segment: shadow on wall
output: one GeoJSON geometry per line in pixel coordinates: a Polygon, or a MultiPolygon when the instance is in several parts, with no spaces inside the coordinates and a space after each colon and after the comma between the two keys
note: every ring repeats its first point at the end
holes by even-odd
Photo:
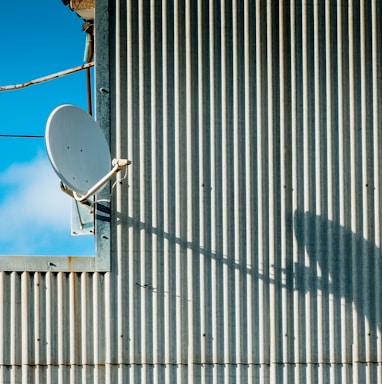
{"type": "MultiPolygon", "coordinates": [[[[349,349],[347,353],[351,357],[351,345],[354,337],[357,333],[361,343],[359,355],[365,355],[366,338],[372,351],[376,351],[377,333],[382,331],[382,257],[380,248],[376,247],[374,239],[368,240],[335,222],[308,212],[295,211],[293,219],[294,233],[297,240],[297,252],[287,251],[290,262],[286,261],[286,269],[275,269],[273,274],[266,274],[207,249],[201,248],[199,244],[188,241],[154,226],[149,222],[142,222],[126,216],[117,214],[117,225],[124,224],[134,229],[135,255],[139,264],[142,255],[139,251],[141,244],[141,234],[143,230],[149,237],[154,234],[160,239],[170,241],[169,253],[174,252],[176,244],[185,252],[191,249],[196,255],[202,255],[215,260],[220,264],[227,264],[230,270],[251,275],[255,281],[262,279],[281,288],[287,289],[292,294],[297,292],[303,302],[308,292],[312,301],[310,307],[313,331],[322,320],[323,333],[343,337],[345,328],[346,340],[341,341],[336,348],[345,343],[349,349]],[[322,319],[317,316],[320,311],[322,319]]],[[[165,288],[163,281],[153,286],[151,273],[143,277],[138,273],[140,280],[135,281],[135,286],[140,289],[144,288],[156,294],[171,295],[165,288]]],[[[299,312],[304,313],[305,309],[299,303],[299,312]]],[[[147,243],[145,250],[151,255],[150,247],[147,243]]],[[[193,262],[198,262],[199,258],[195,257],[193,262]]],[[[185,302],[190,300],[185,296],[185,302]]]]}
{"type": "Polygon", "coordinates": [[[309,212],[303,212],[296,211],[294,215],[294,230],[298,245],[298,261],[294,266],[295,289],[303,293],[308,290],[312,292],[319,291],[323,298],[331,298],[334,302],[334,312],[338,323],[338,327],[345,326],[345,321],[350,328],[357,326],[355,333],[377,339],[377,330],[382,331],[381,315],[382,282],[381,278],[382,274],[381,249],[375,246],[374,240],[368,240],[335,222],[313,214],[309,212]],[[309,258],[309,266],[306,266],[305,258],[306,252],[309,258]],[[357,314],[357,323],[353,313],[353,307],[357,314]],[[345,303],[345,313],[342,309],[345,303]]]}

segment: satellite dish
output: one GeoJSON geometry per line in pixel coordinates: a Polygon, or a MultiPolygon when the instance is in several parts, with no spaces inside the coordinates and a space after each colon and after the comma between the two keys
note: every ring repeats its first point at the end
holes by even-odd
{"type": "Polygon", "coordinates": [[[118,172],[131,162],[125,159],[115,159],[111,162],[109,146],[102,130],[89,114],[83,110],[73,105],[65,104],[57,107],[52,111],[47,120],[45,132],[45,143],[49,159],[54,170],[62,182],[62,189],[77,200],[83,202],[98,191],[118,172]]]}

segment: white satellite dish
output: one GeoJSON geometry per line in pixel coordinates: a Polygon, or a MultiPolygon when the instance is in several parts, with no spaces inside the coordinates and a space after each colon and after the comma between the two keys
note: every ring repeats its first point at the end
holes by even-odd
{"type": "Polygon", "coordinates": [[[88,113],[73,105],[67,104],[57,107],[52,111],[47,120],[45,132],[45,142],[48,156],[54,170],[62,182],[62,189],[78,201],[84,202],[98,191],[118,172],[131,162],[125,159],[116,159],[112,162],[107,141],[101,129],[88,113]]]}

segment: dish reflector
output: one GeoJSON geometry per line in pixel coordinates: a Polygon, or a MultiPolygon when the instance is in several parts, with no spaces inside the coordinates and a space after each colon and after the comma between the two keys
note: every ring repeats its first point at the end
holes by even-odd
{"type": "Polygon", "coordinates": [[[64,184],[77,194],[82,195],[86,195],[90,188],[92,187],[110,171],[111,165],[111,158],[108,144],[102,130],[89,114],[81,109],[73,105],[65,104],[54,109],[49,116],[46,124],[45,135],[45,143],[49,159],[55,172],[64,184]]]}

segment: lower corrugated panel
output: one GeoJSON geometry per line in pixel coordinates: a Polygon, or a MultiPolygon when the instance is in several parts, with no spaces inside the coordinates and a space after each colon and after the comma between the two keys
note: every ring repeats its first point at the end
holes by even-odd
{"type": "Polygon", "coordinates": [[[341,364],[293,364],[256,365],[224,364],[220,365],[209,364],[188,366],[176,365],[129,365],[77,366],[31,366],[15,367],[0,366],[0,377],[1,383],[15,383],[20,384],[28,382],[45,383],[91,383],[95,382],[106,383],[128,382],[137,383],[196,383],[200,382],[215,383],[270,383],[322,382],[326,383],[333,382],[379,382],[381,368],[379,364],[364,364],[354,367],[341,364]],[[355,367],[359,374],[353,378],[352,372],[355,367]]]}

